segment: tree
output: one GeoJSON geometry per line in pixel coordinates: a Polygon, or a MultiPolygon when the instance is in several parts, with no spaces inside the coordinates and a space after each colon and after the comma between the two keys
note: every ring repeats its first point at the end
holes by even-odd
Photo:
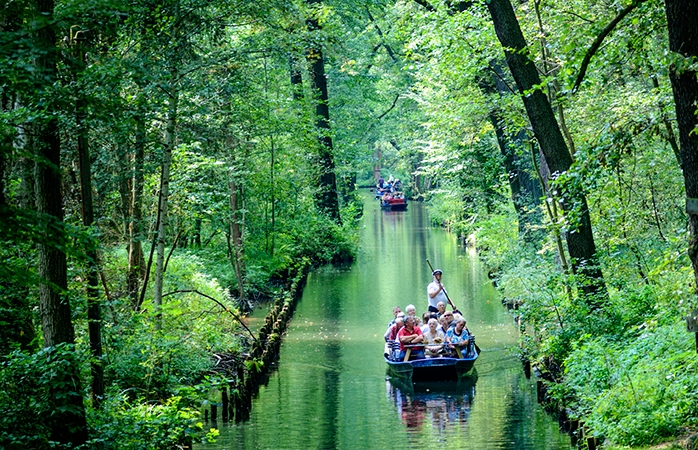
{"type": "MultiPolygon", "coordinates": [[[[562,177],[572,167],[572,159],[547,97],[540,89],[541,81],[535,66],[528,56],[527,45],[512,6],[509,0],[492,0],[486,4],[493,20],[496,34],[505,52],[506,60],[520,93],[535,135],[554,178],[562,177]]],[[[587,201],[581,186],[566,183],[558,185],[562,191],[560,195],[562,205],[573,225],[566,235],[573,270],[580,280],[580,287],[585,295],[585,301],[593,307],[602,307],[607,294],[602,272],[599,266],[587,201]]]]}
{"type": "Polygon", "coordinates": [[[310,80],[316,107],[316,128],[318,144],[319,182],[317,195],[320,207],[333,221],[340,222],[337,188],[329,112],[327,78],[325,72],[325,65],[319,31],[321,27],[317,16],[322,0],[307,0],[310,15],[306,21],[307,27],[311,35],[311,42],[306,51],[306,57],[310,67],[310,80]]]}
{"type": "MultiPolygon", "coordinates": [[[[94,225],[94,207],[92,191],[92,171],[88,135],[88,128],[86,124],[87,114],[87,102],[81,90],[80,77],[85,68],[85,45],[88,41],[87,30],[71,29],[71,43],[75,48],[73,71],[77,88],[75,104],[77,133],[77,148],[78,154],[82,203],[82,219],[84,227],[88,230],[94,225]]],[[[104,394],[104,371],[102,357],[102,325],[101,308],[99,296],[99,275],[97,249],[97,242],[93,239],[87,239],[85,253],[87,264],[88,327],[88,331],[92,358],[91,364],[92,380],[91,386],[93,406],[98,407],[104,394]]]]}
{"type": "MultiPolygon", "coordinates": [[[[37,72],[36,85],[39,102],[47,102],[42,105],[45,112],[35,123],[36,150],[40,159],[36,165],[36,200],[37,212],[45,217],[48,225],[46,239],[38,243],[38,266],[41,279],[40,292],[40,305],[44,343],[47,348],[63,344],[73,345],[75,341],[70,302],[67,296],[67,262],[66,255],[61,246],[51,245],[51,234],[59,236],[59,240],[67,239],[63,226],[63,199],[61,191],[61,146],[57,114],[59,110],[56,100],[50,91],[57,79],[58,52],[56,46],[56,35],[52,21],[54,10],[54,0],[36,0],[37,16],[36,45],[41,54],[37,59],[37,72]]],[[[64,444],[81,445],[87,440],[87,427],[78,364],[73,359],[66,367],[59,380],[53,386],[53,396],[52,439],[64,444]]]]}
{"type": "Polygon", "coordinates": [[[689,233],[688,254],[693,267],[694,277],[694,292],[698,295],[698,136],[696,132],[698,121],[696,110],[698,103],[698,72],[690,68],[688,58],[698,58],[698,31],[695,26],[698,16],[698,12],[693,2],[686,0],[665,0],[669,39],[669,47],[676,59],[670,68],[670,76],[675,103],[679,134],[681,165],[684,177],[684,185],[686,192],[686,205],[689,221],[689,233]]]}

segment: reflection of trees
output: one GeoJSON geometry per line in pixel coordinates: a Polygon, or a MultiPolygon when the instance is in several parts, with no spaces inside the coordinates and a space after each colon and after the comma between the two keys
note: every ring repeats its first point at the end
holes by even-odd
{"type": "Polygon", "coordinates": [[[423,427],[428,416],[431,426],[440,433],[445,431],[449,428],[466,424],[470,414],[471,407],[475,394],[475,379],[465,383],[430,383],[426,389],[421,391],[410,384],[390,379],[387,383],[387,395],[394,403],[397,411],[406,427],[411,430],[417,430],[423,427]]]}
{"type": "Polygon", "coordinates": [[[402,409],[401,418],[403,422],[408,428],[417,429],[421,428],[424,422],[425,414],[427,407],[426,403],[418,399],[410,399],[408,398],[402,409]]]}

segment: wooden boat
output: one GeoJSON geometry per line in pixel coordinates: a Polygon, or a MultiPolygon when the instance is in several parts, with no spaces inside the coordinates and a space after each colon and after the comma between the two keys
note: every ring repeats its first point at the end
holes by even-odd
{"type": "MultiPolygon", "coordinates": [[[[406,354],[404,360],[396,360],[394,354],[385,356],[386,363],[388,364],[388,371],[390,376],[408,380],[412,382],[441,381],[456,381],[470,374],[478,355],[473,342],[471,341],[470,347],[464,355],[457,348],[457,354],[452,356],[427,357],[420,359],[416,359],[410,360],[411,349],[408,345],[406,354]]],[[[420,345],[411,347],[420,347],[420,345]]]]}
{"type": "Polygon", "coordinates": [[[394,193],[385,193],[381,199],[381,208],[386,210],[397,211],[405,211],[407,208],[407,200],[401,192],[394,193]]]}

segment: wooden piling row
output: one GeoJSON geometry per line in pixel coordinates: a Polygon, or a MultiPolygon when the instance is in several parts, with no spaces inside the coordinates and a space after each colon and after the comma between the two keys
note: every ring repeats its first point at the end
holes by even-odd
{"type": "Polygon", "coordinates": [[[585,448],[588,450],[596,450],[604,439],[591,435],[589,428],[585,426],[584,422],[577,419],[570,419],[570,413],[564,405],[557,404],[551,401],[551,398],[548,393],[548,386],[541,380],[536,380],[537,399],[546,411],[557,416],[559,426],[562,431],[570,435],[572,445],[579,448],[585,448]]]}
{"type": "Polygon", "coordinates": [[[273,367],[273,363],[278,356],[283,335],[292,316],[305,284],[310,266],[309,262],[303,264],[298,270],[291,283],[274,299],[273,304],[265,319],[265,323],[258,332],[257,340],[253,343],[250,353],[245,359],[245,363],[238,368],[236,380],[231,384],[230,418],[234,418],[236,422],[247,420],[250,414],[252,398],[257,394],[260,386],[267,383],[273,367]]]}

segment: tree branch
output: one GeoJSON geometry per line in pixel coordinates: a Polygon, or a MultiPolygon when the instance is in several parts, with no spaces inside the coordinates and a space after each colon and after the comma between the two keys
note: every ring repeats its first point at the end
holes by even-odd
{"type": "Polygon", "coordinates": [[[378,116],[376,120],[380,120],[381,119],[386,115],[395,107],[398,100],[400,96],[400,94],[397,94],[390,107],[384,112],[378,116]]]}
{"type": "Polygon", "coordinates": [[[591,59],[600,47],[603,41],[613,30],[620,21],[637,7],[641,3],[646,0],[633,0],[633,2],[622,10],[602,31],[597,37],[588,50],[584,58],[580,67],[580,70],[571,93],[575,93],[578,89],[584,78],[591,59]]]}
{"type": "MultiPolygon", "coordinates": [[[[366,10],[370,22],[374,25],[375,29],[381,40],[381,44],[386,50],[393,61],[393,62],[397,62],[397,59],[394,54],[391,47],[385,43],[385,39],[382,31],[376,22],[369,9],[367,5],[366,10]]],[[[374,54],[376,49],[379,47],[374,47],[374,54]]]]}
{"type": "Polygon", "coordinates": [[[241,319],[226,306],[216,299],[195,289],[190,290],[178,290],[166,293],[162,295],[163,298],[167,296],[172,295],[178,293],[195,293],[209,299],[213,301],[223,308],[227,312],[235,318],[247,331],[254,341],[258,341],[254,335],[249,328],[245,325],[241,319]]]}
{"type": "Polygon", "coordinates": [[[559,10],[564,14],[568,14],[573,16],[590,24],[594,24],[595,22],[592,20],[586,18],[572,11],[571,11],[564,9],[559,10]]]}
{"type": "MultiPolygon", "coordinates": [[[[473,5],[473,1],[457,1],[455,2],[451,1],[447,1],[446,4],[448,8],[448,14],[452,15],[458,12],[462,12],[468,9],[473,5]]],[[[435,12],[437,9],[425,0],[413,0],[418,4],[424,7],[427,11],[431,12],[435,12]]]]}
{"type": "Polygon", "coordinates": [[[434,12],[436,11],[436,8],[434,7],[429,3],[425,0],[414,0],[415,2],[425,8],[427,11],[434,12]]]}

